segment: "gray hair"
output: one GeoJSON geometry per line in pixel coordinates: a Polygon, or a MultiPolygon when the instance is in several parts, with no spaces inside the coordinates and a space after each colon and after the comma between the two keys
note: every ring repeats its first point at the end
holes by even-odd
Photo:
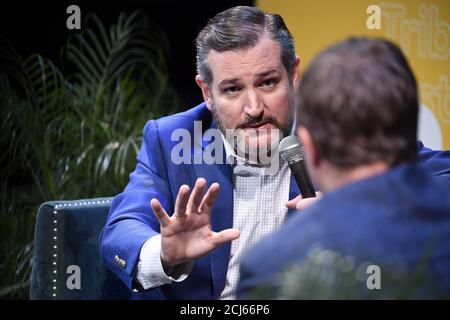
{"type": "Polygon", "coordinates": [[[267,34],[280,45],[282,62],[291,80],[293,67],[296,57],[293,38],[280,15],[266,13],[260,9],[255,7],[241,6],[231,8],[219,13],[208,21],[207,25],[200,32],[196,39],[197,58],[197,72],[206,84],[210,85],[213,79],[212,74],[207,61],[209,51],[213,49],[218,52],[233,50],[247,49],[255,46],[263,35],[267,34]]]}

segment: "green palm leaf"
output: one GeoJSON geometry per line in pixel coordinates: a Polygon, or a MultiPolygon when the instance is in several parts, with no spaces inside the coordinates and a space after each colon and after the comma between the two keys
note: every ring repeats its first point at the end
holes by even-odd
{"type": "Polygon", "coordinates": [[[1,198],[0,225],[2,252],[13,253],[1,257],[0,271],[5,275],[0,281],[0,295],[11,296],[25,294],[24,285],[29,281],[34,214],[40,203],[47,200],[84,198],[117,194],[123,189],[134,166],[142,139],[142,130],[147,120],[177,110],[180,102],[174,90],[169,86],[166,61],[167,41],[160,29],[149,23],[143,13],[138,11],[130,14],[121,13],[116,24],[107,29],[94,14],[85,17],[83,32],[72,34],[61,53],[71,67],[58,68],[55,63],[35,53],[24,59],[8,44],[0,44],[0,123],[3,134],[0,141],[1,146],[5,151],[0,157],[1,198]],[[18,177],[24,181],[21,185],[16,182],[18,177]],[[60,70],[72,70],[65,74],[60,70]]]}

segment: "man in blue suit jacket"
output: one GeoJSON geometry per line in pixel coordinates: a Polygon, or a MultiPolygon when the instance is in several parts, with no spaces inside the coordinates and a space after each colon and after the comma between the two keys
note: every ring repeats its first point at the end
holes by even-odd
{"type": "Polygon", "coordinates": [[[206,102],[185,112],[150,122],[145,126],[143,143],[137,158],[138,163],[125,190],[113,200],[109,216],[101,236],[101,253],[105,263],[134,293],[134,298],[175,299],[234,299],[238,276],[238,264],[241,253],[251,244],[278,227],[288,212],[285,202],[297,196],[298,190],[285,163],[273,174],[266,174],[267,165],[256,151],[274,146],[292,130],[294,89],[297,83],[299,60],[295,53],[292,37],[280,16],[266,13],[254,7],[236,7],[217,14],[197,36],[197,81],[206,102]],[[204,155],[212,143],[222,146],[217,148],[213,163],[206,161],[204,155]],[[212,128],[219,132],[211,142],[206,135],[212,128]],[[266,208],[271,208],[272,215],[262,216],[266,208]],[[250,209],[257,212],[247,218],[250,209]],[[239,236],[239,242],[229,242],[239,236]],[[188,148],[180,148],[180,143],[188,148]]]}
{"type": "MultiPolygon", "coordinates": [[[[101,253],[105,263],[134,293],[134,298],[163,299],[229,299],[235,297],[240,256],[250,245],[269,232],[276,230],[290,212],[284,203],[299,196],[298,189],[285,163],[280,163],[280,169],[275,174],[264,176],[264,164],[247,161],[249,152],[257,147],[278,142],[284,136],[290,134],[293,121],[293,100],[298,74],[299,59],[295,54],[292,38],[280,16],[263,13],[259,8],[237,7],[222,12],[208,22],[197,38],[197,59],[198,75],[196,79],[202,91],[205,102],[185,112],[148,122],[144,130],[143,142],[137,158],[138,163],[125,190],[114,199],[101,239],[101,253]],[[206,162],[202,157],[213,142],[206,137],[206,132],[216,128],[225,136],[228,129],[245,132],[237,140],[249,142],[244,161],[238,156],[232,140],[224,139],[214,163],[206,162]],[[184,142],[189,146],[181,154],[182,162],[174,161],[174,150],[179,150],[180,137],[187,137],[184,142]],[[248,134],[252,129],[260,135],[255,137],[248,134]],[[229,242],[239,237],[238,241],[229,242]]],[[[433,164],[439,159],[439,153],[424,149],[433,164]]],[[[223,141],[221,134],[212,141],[223,141]]]]}
{"type": "MultiPolygon", "coordinates": [[[[297,132],[303,143],[308,167],[315,181],[325,195],[313,205],[289,219],[277,232],[263,240],[248,252],[241,265],[241,278],[239,284],[239,298],[261,297],[253,294],[264,285],[272,291],[263,293],[263,298],[274,298],[287,293],[280,282],[293,266],[304,268],[317,247],[349,257],[357,264],[369,261],[380,267],[380,297],[391,297],[401,293],[402,288],[411,288],[412,278],[397,279],[394,283],[386,279],[399,270],[410,276],[421,263],[425,262],[424,278],[415,291],[407,292],[409,298],[421,298],[450,297],[450,186],[448,176],[449,168],[439,161],[426,163],[428,152],[422,153],[422,161],[417,160],[415,143],[419,102],[416,81],[401,50],[388,41],[363,38],[354,38],[339,43],[319,54],[305,73],[300,83],[298,128],[297,132]],[[438,177],[432,177],[433,171],[438,177]]],[[[371,297],[364,278],[354,298],[371,297]]],[[[332,287],[333,292],[344,292],[350,283],[336,283],[337,287],[332,287]]],[[[448,157],[448,151],[439,154],[436,159],[448,157]]],[[[320,298],[313,289],[309,297],[320,298]]],[[[298,297],[308,297],[308,292],[301,292],[298,297]]],[[[308,278],[297,278],[298,282],[308,282],[308,278]]]]}

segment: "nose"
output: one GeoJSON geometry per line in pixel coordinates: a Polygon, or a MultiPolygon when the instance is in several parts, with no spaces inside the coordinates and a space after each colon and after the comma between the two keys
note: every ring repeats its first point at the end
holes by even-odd
{"type": "Polygon", "coordinates": [[[256,118],[260,117],[262,115],[264,108],[263,102],[260,98],[258,94],[258,93],[253,90],[248,90],[247,93],[247,98],[244,110],[245,112],[249,117],[256,118]]]}

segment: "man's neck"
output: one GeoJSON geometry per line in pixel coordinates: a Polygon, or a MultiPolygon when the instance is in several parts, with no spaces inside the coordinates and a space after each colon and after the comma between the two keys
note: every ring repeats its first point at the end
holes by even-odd
{"type": "Polygon", "coordinates": [[[347,169],[338,168],[334,166],[329,164],[325,175],[324,171],[323,178],[321,182],[321,187],[325,192],[329,192],[344,186],[344,185],[371,177],[382,173],[386,171],[390,168],[388,164],[384,162],[377,162],[365,165],[361,165],[353,168],[347,169]]]}
{"type": "MultiPolygon", "coordinates": [[[[221,137],[224,144],[225,154],[226,158],[229,163],[234,164],[236,161],[250,165],[265,167],[270,167],[272,164],[272,158],[267,155],[267,151],[265,149],[264,151],[267,158],[263,159],[267,161],[262,163],[258,160],[260,159],[258,154],[250,154],[246,152],[237,152],[234,146],[229,142],[221,131],[220,132],[221,137]]],[[[274,149],[271,154],[279,158],[279,154],[278,149],[274,149]]]]}

